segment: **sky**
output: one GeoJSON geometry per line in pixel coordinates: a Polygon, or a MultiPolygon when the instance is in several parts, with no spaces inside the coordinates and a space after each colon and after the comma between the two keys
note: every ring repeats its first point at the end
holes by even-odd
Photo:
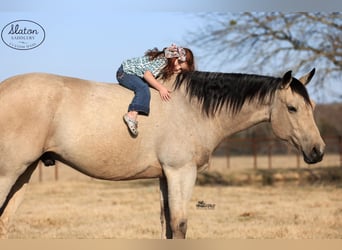
{"type": "MultiPolygon", "coordinates": [[[[16,0],[0,2],[0,30],[4,29],[8,24],[16,20],[30,20],[39,24],[45,30],[45,39],[41,45],[29,50],[17,50],[9,47],[0,39],[0,57],[2,61],[0,68],[0,81],[14,75],[30,72],[45,72],[70,76],[103,82],[116,82],[115,75],[116,70],[124,59],[143,55],[146,50],[156,47],[161,49],[173,43],[191,48],[196,56],[202,54],[199,50],[186,43],[187,34],[204,28],[206,24],[205,20],[198,17],[198,13],[205,12],[227,11],[231,12],[248,11],[270,11],[274,10],[289,11],[306,11],[324,10],[329,11],[336,10],[336,6],[341,6],[340,0],[326,0],[322,7],[322,1],[316,0],[299,1],[249,0],[232,1],[228,0],[212,0],[208,1],[184,0],[163,1],[157,0],[136,0],[114,1],[107,0],[87,1],[80,1],[61,0],[57,1],[37,0],[24,1],[16,0]]],[[[206,64],[204,59],[200,59],[196,61],[197,70],[212,71],[217,71],[212,65],[206,64]]]]}
{"type": "Polygon", "coordinates": [[[37,22],[44,28],[46,35],[44,42],[39,47],[29,50],[14,50],[2,43],[0,47],[1,58],[7,58],[0,70],[0,78],[8,77],[15,74],[35,71],[67,75],[94,80],[109,82],[116,81],[114,73],[124,59],[143,55],[146,50],[156,47],[160,49],[168,46],[172,43],[183,45],[187,30],[195,30],[197,25],[191,13],[167,12],[123,12],[115,11],[94,13],[90,12],[80,12],[76,14],[72,12],[58,13],[21,13],[11,12],[1,13],[0,26],[19,19],[31,20],[37,22]]]}

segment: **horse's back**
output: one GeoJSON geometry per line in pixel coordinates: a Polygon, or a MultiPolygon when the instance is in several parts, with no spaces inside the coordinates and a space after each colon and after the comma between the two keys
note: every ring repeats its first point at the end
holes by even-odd
{"type": "Polygon", "coordinates": [[[108,107],[112,107],[112,111],[122,103],[122,107],[126,106],[132,96],[132,92],[127,90],[116,84],[112,84],[100,83],[92,81],[69,77],[43,73],[30,73],[12,77],[7,79],[0,84],[0,105],[2,109],[6,106],[17,106],[16,111],[21,111],[27,114],[32,114],[33,111],[38,112],[43,112],[44,116],[57,112],[61,108],[65,107],[67,112],[76,109],[74,115],[80,114],[83,108],[88,109],[90,106],[100,108],[103,113],[108,107]]]}
{"type": "Polygon", "coordinates": [[[15,90],[16,94],[26,92],[27,95],[27,91],[31,94],[38,93],[41,97],[46,96],[50,96],[50,94],[60,94],[59,92],[67,90],[74,91],[82,93],[86,93],[88,91],[92,91],[94,94],[97,90],[101,90],[104,92],[120,92],[124,93],[129,95],[129,91],[128,91],[117,84],[102,83],[71,77],[52,74],[44,73],[29,73],[27,74],[17,75],[9,78],[0,83],[0,97],[2,92],[15,90]]]}

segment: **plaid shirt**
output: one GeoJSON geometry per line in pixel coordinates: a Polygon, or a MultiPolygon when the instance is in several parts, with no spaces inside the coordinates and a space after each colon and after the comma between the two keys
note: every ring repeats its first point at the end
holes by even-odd
{"type": "Polygon", "coordinates": [[[144,57],[139,57],[126,60],[122,63],[123,67],[123,71],[128,74],[131,74],[136,75],[142,78],[143,78],[144,74],[146,71],[150,71],[153,75],[154,77],[158,77],[158,76],[161,72],[162,69],[166,66],[168,62],[166,58],[164,57],[159,57],[152,60],[150,60],[148,56],[142,56],[144,57]]]}

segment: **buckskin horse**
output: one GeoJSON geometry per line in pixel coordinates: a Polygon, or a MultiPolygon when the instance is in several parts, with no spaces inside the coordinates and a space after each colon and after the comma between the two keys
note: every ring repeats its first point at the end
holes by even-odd
{"type": "Polygon", "coordinates": [[[181,74],[164,84],[173,91],[170,102],[161,102],[157,92],[152,89],[151,114],[147,117],[140,116],[139,130],[141,134],[136,138],[132,137],[122,119],[128,104],[133,96],[132,92],[118,85],[102,83],[43,73],[32,73],[15,76],[3,81],[0,86],[0,230],[2,237],[6,237],[10,220],[22,199],[24,189],[39,161],[43,161],[47,165],[52,165],[59,161],[91,177],[107,180],[128,180],[146,178],[160,178],[162,238],[185,238],[187,227],[187,204],[190,199],[198,171],[205,169],[209,164],[211,154],[221,141],[228,136],[262,122],[270,122],[275,135],[293,145],[302,153],[306,163],[315,163],[322,160],[325,146],[313,117],[314,104],[310,99],[305,86],[313,77],[315,69],[299,79],[293,78],[290,70],[282,77],[274,77],[246,74],[233,74],[195,71],[181,74]]]}

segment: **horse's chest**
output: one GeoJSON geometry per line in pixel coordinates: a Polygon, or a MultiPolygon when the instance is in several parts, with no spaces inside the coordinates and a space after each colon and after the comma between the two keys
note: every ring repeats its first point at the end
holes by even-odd
{"type": "Polygon", "coordinates": [[[198,171],[202,171],[208,168],[209,166],[211,154],[212,153],[208,150],[203,150],[203,149],[201,150],[196,152],[194,156],[194,160],[197,167],[198,171]]]}

